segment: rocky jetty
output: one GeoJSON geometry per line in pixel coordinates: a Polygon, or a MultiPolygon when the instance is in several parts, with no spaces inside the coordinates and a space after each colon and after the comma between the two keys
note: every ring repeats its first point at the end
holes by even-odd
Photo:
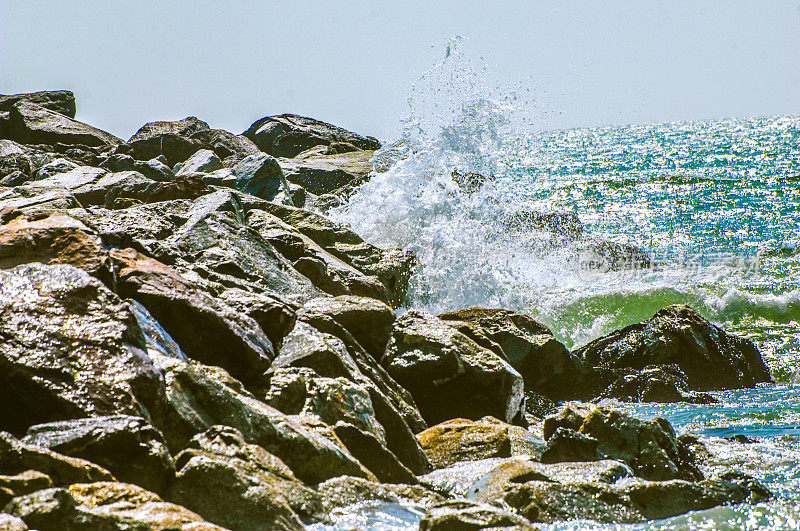
{"type": "MultiPolygon", "coordinates": [[[[331,524],[354,507],[413,506],[421,529],[535,529],[535,523],[587,518],[603,522],[642,522],[726,504],[754,503],[772,496],[759,482],[734,469],[713,476],[705,466],[703,438],[677,434],[665,419],[640,420],[598,401],[607,398],[634,402],[714,401],[707,392],[770,382],[770,374],[753,343],[723,331],[686,306],[669,306],[648,319],[570,352],[545,325],[508,309],[456,308],[439,316],[403,308],[416,259],[408,250],[378,248],[324,216],[325,209],[344,200],[370,177],[377,140],[305,117],[284,115],[261,118],[240,135],[217,129],[197,118],[144,124],[127,142],[75,119],[75,96],[65,90],[0,97],[0,529],[301,529],[310,524],[331,524]]],[[[522,212],[503,221],[510,231],[547,230],[611,260],[609,267],[650,267],[649,259],[636,249],[589,241],[574,214],[522,212]]],[[[487,180],[480,175],[459,173],[456,180],[471,194],[487,180]]]]}

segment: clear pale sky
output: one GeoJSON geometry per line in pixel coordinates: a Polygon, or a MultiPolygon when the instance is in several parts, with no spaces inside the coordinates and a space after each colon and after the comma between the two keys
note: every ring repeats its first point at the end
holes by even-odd
{"type": "Polygon", "coordinates": [[[289,112],[303,114],[386,139],[396,136],[411,84],[443,55],[444,43],[456,34],[468,37],[467,48],[490,64],[493,75],[503,82],[526,80],[539,103],[539,126],[548,128],[800,113],[800,1],[644,1],[504,2],[468,1],[412,2],[234,2],[70,1],[0,0],[0,94],[62,88],[76,92],[79,118],[126,139],[146,121],[178,119],[193,114],[215,126],[239,133],[261,116],[289,112]]]}

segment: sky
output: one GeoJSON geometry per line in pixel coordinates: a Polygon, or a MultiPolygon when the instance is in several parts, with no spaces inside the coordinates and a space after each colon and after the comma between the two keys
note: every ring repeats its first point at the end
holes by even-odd
{"type": "Polygon", "coordinates": [[[524,85],[537,104],[527,110],[535,127],[545,129],[667,121],[800,114],[800,0],[628,1],[489,2],[483,1],[394,2],[362,1],[164,2],[0,0],[0,94],[69,88],[76,94],[79,119],[127,139],[144,123],[194,115],[217,127],[240,133],[259,117],[288,112],[306,115],[386,140],[397,136],[411,86],[427,70],[443,58],[446,43],[456,35],[465,36],[464,51],[488,64],[490,83],[524,85]]]}

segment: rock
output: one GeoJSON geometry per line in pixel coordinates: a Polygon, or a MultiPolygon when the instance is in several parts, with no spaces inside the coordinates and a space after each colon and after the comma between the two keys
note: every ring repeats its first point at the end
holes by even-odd
{"type": "Polygon", "coordinates": [[[345,227],[336,224],[318,214],[295,208],[268,203],[263,206],[264,210],[295,228],[301,233],[312,240],[326,251],[366,275],[377,277],[390,294],[390,306],[399,307],[405,299],[411,272],[416,262],[413,253],[397,249],[381,249],[365,242],[357,235],[345,227]]]}
{"type": "Polygon", "coordinates": [[[771,382],[770,374],[757,349],[749,340],[732,335],[712,324],[691,308],[684,305],[673,305],[660,310],[648,321],[632,325],[591,342],[574,352],[588,365],[608,369],[628,369],[641,370],[649,366],[676,365],[686,376],[689,389],[698,391],[750,387],[763,382],[771,382]]]}
{"type": "Polygon", "coordinates": [[[493,180],[493,176],[488,178],[481,174],[477,173],[461,172],[457,170],[452,170],[451,175],[452,179],[462,190],[468,194],[472,194],[480,190],[487,181],[488,180],[493,180]]]}
{"type": "MultiPolygon", "coordinates": [[[[286,463],[300,480],[309,484],[315,484],[342,474],[370,478],[374,477],[341,447],[309,430],[277,410],[257,400],[241,387],[240,383],[220,369],[172,360],[164,368],[169,400],[180,421],[190,426],[197,433],[219,424],[224,424],[241,431],[244,441],[260,446],[286,463]]],[[[157,426],[166,433],[170,426],[157,426]]]]}
{"type": "Polygon", "coordinates": [[[284,174],[288,181],[302,187],[309,192],[316,195],[331,193],[337,193],[347,196],[356,188],[368,180],[373,168],[371,160],[375,151],[354,151],[346,153],[327,155],[318,155],[311,157],[300,157],[292,159],[283,159],[279,161],[284,174]]]}
{"type": "Polygon", "coordinates": [[[277,194],[281,187],[282,170],[277,161],[272,157],[263,153],[255,155],[249,155],[236,165],[233,170],[236,177],[235,188],[249,194],[271,201],[277,194]]]}
{"type": "Polygon", "coordinates": [[[189,158],[192,154],[206,146],[203,142],[190,138],[196,133],[209,130],[208,124],[192,116],[181,120],[175,121],[150,122],[141,127],[125,144],[119,146],[114,152],[132,156],[132,157],[139,160],[149,160],[163,155],[167,159],[167,163],[170,167],[189,158]]]}
{"type": "Polygon", "coordinates": [[[86,460],[101,465],[112,473],[120,481],[137,484],[151,491],[163,494],[169,481],[173,478],[175,471],[173,463],[162,434],[141,418],[125,415],[113,415],[58,422],[33,426],[28,429],[28,435],[23,439],[25,443],[49,449],[61,454],[86,460]]]}
{"type": "Polygon", "coordinates": [[[242,135],[235,135],[227,131],[218,129],[210,129],[193,132],[190,138],[193,140],[197,140],[210,147],[219,158],[222,159],[222,164],[227,168],[233,168],[243,159],[250,155],[254,155],[259,153],[258,147],[249,139],[242,135]]]}
{"type": "Polygon", "coordinates": [[[539,231],[548,232],[561,237],[568,241],[573,241],[582,237],[584,230],[582,223],[575,213],[567,212],[545,212],[529,209],[523,209],[514,212],[502,218],[501,223],[514,232],[526,233],[532,231],[539,231]]]}
{"type": "Polygon", "coordinates": [[[418,485],[390,484],[383,484],[370,481],[360,478],[343,476],[331,479],[319,485],[317,489],[323,500],[323,504],[328,511],[349,506],[371,502],[403,503],[426,507],[442,502],[444,498],[439,494],[418,485]]]}
{"type": "Polygon", "coordinates": [[[716,506],[764,500],[762,487],[753,485],[752,478],[720,478],[693,483],[681,480],[624,483],[617,485],[579,483],[575,484],[548,483],[535,481],[519,484],[510,484],[502,500],[526,517],[535,522],[549,522],[586,519],[606,523],[630,523],[667,518],[688,512],[708,509],[716,506]]]}
{"type": "Polygon", "coordinates": [[[177,165],[176,175],[181,175],[200,172],[207,173],[222,169],[222,163],[218,156],[213,151],[206,149],[201,149],[196,152],[188,159],[184,162],[177,165]]]}
{"type": "Polygon", "coordinates": [[[633,245],[588,238],[584,238],[578,242],[576,249],[578,254],[579,265],[586,276],[590,276],[611,271],[634,271],[651,268],[653,264],[651,259],[645,251],[633,245]]]}
{"type": "Polygon", "coordinates": [[[173,269],[132,249],[119,250],[115,249],[110,252],[116,275],[116,290],[122,297],[135,299],[146,307],[149,311],[179,345],[185,354],[206,364],[220,366],[245,383],[259,384],[264,382],[264,374],[275,356],[273,345],[254,320],[237,312],[222,302],[207,295],[173,269]]]}
{"type": "Polygon", "coordinates": [[[558,416],[545,418],[544,435],[548,441],[557,433],[559,428],[577,431],[600,442],[598,448],[601,454],[624,461],[642,478],[653,480],[681,479],[690,480],[701,480],[703,476],[694,463],[694,459],[684,446],[677,440],[674,431],[668,422],[661,418],[646,421],[637,419],[625,413],[604,407],[574,408],[568,404],[558,416]]]}
{"type": "MultiPolygon", "coordinates": [[[[50,477],[44,473],[33,470],[28,470],[15,475],[4,475],[0,474],[0,506],[5,506],[13,497],[29,494],[36,491],[52,487],[53,483],[50,477]]],[[[2,523],[0,519],[0,530],[3,530],[2,523]]]]}
{"type": "Polygon", "coordinates": [[[160,375],[146,354],[146,341],[134,315],[128,305],[86,272],[69,265],[47,265],[31,263],[0,272],[0,401],[5,405],[0,412],[0,428],[19,434],[32,425],[93,415],[128,414],[149,418],[159,413],[158,405],[163,399],[163,385],[160,375]]]}
{"type": "Polygon", "coordinates": [[[360,345],[377,360],[381,360],[392,333],[392,325],[397,317],[390,307],[383,303],[369,298],[353,296],[339,296],[314,299],[305,303],[299,310],[299,315],[301,319],[307,316],[319,314],[326,315],[347,330],[360,345]]]}
{"type": "Polygon", "coordinates": [[[407,468],[390,450],[386,449],[386,443],[371,432],[345,422],[339,422],[333,428],[336,437],[341,441],[351,454],[376,476],[379,481],[389,483],[406,483],[413,484],[417,481],[412,471],[407,468]]]}
{"type": "Polygon", "coordinates": [[[10,121],[8,135],[12,140],[27,144],[76,144],[90,146],[111,146],[121,143],[120,139],[106,132],[70,118],[64,115],[21,99],[11,107],[9,111],[10,121]]]}
{"type": "Polygon", "coordinates": [[[5,531],[26,531],[29,529],[25,523],[21,519],[6,513],[0,513],[0,530],[5,531]]]}
{"type": "Polygon", "coordinates": [[[548,438],[546,447],[540,457],[540,461],[547,464],[551,463],[585,461],[595,461],[600,460],[601,456],[598,450],[599,441],[592,437],[584,435],[576,431],[558,427],[554,433],[548,438]]]}
{"type": "Polygon", "coordinates": [[[194,199],[209,194],[211,190],[199,175],[180,175],[167,182],[155,182],[150,180],[140,183],[135,182],[131,185],[127,183],[122,183],[111,186],[105,196],[105,205],[110,208],[128,208],[143,203],[169,201],[179,199],[194,199]]]}
{"type": "MultiPolygon", "coordinates": [[[[19,478],[37,486],[44,482],[39,475],[32,475],[27,471],[35,471],[45,475],[57,486],[69,485],[74,483],[115,480],[110,472],[86,460],[65,456],[40,447],[29,444],[17,439],[7,432],[0,432],[0,474],[7,475],[15,475],[28,473],[27,478],[19,478]]],[[[7,480],[5,484],[11,486],[7,480]]]]}
{"type": "Polygon", "coordinates": [[[437,425],[417,434],[417,438],[434,468],[444,468],[457,462],[472,461],[495,457],[510,457],[512,453],[508,428],[501,424],[477,422],[464,419],[454,419],[437,425]]]}
{"type": "Polygon", "coordinates": [[[294,327],[296,323],[297,316],[292,306],[277,298],[266,294],[254,294],[235,289],[229,289],[221,294],[221,299],[235,309],[255,320],[267,336],[277,352],[286,336],[294,327]]]}
{"type": "Polygon", "coordinates": [[[112,482],[102,482],[87,484],[76,484],[67,488],[56,488],[43,490],[13,499],[7,508],[10,513],[21,518],[30,527],[44,531],[114,529],[187,529],[209,531],[223,529],[206,522],[198,515],[182,507],[164,502],[156,495],[132,484],[112,482]]]}
{"type": "Polygon", "coordinates": [[[15,104],[20,101],[25,101],[58,113],[72,119],[76,117],[76,103],[74,94],[70,91],[64,90],[56,91],[43,91],[32,93],[28,93],[9,95],[0,95],[0,111],[10,111],[15,104]]]}
{"type": "Polygon", "coordinates": [[[307,236],[275,216],[263,211],[257,210],[249,212],[246,222],[275,247],[285,258],[291,262],[295,270],[310,280],[318,289],[335,296],[348,294],[369,297],[388,302],[390,298],[389,292],[377,277],[367,275],[328,252],[307,236]]]}
{"type": "Polygon", "coordinates": [[[6,222],[0,224],[0,269],[8,269],[27,262],[40,262],[44,264],[68,264],[82,269],[103,280],[110,280],[110,272],[107,254],[98,235],[83,223],[64,214],[54,213],[42,216],[28,216],[18,211],[18,215],[6,217],[6,222]]]}
{"type": "Polygon", "coordinates": [[[483,529],[490,529],[497,530],[501,529],[529,531],[536,531],[528,520],[517,515],[494,506],[465,500],[450,500],[434,506],[426,512],[419,525],[420,531],[474,530],[483,529]]]}
{"type": "Polygon", "coordinates": [[[53,161],[39,168],[36,173],[35,178],[38,180],[47,178],[60,173],[64,173],[80,167],[78,164],[67,159],[62,158],[58,158],[53,161]]]}
{"type": "Polygon", "coordinates": [[[282,367],[306,367],[327,378],[344,378],[367,391],[377,420],[384,429],[387,448],[399,458],[403,464],[416,474],[428,472],[430,468],[427,458],[414,437],[413,432],[420,431],[426,427],[409,394],[393,381],[367,353],[362,351],[355,343],[348,348],[339,337],[324,333],[303,322],[298,322],[294,330],[287,336],[280,353],[273,363],[275,369],[282,367]]]}
{"type": "Polygon", "coordinates": [[[717,403],[716,399],[711,395],[694,391],[688,391],[688,379],[683,371],[677,365],[670,364],[666,365],[648,366],[639,371],[631,370],[603,370],[595,371],[595,381],[613,381],[594,399],[598,401],[607,398],[630,402],[649,402],[666,403],[685,402],[701,404],[708,404],[717,403]]]}
{"type": "Polygon", "coordinates": [[[565,346],[556,340],[549,329],[526,315],[502,309],[489,309],[475,307],[441,314],[440,318],[483,347],[489,349],[512,365],[522,376],[527,386],[532,387],[553,400],[562,400],[574,397],[581,392],[582,382],[586,371],[580,359],[569,353],[565,346]]]}
{"type": "Polygon", "coordinates": [[[251,125],[243,134],[255,143],[261,151],[276,157],[293,157],[310,148],[320,145],[330,145],[336,143],[348,143],[361,150],[376,150],[380,148],[380,143],[372,137],[364,137],[335,126],[309,118],[291,114],[264,117],[251,125]]]}
{"type": "Polygon", "coordinates": [[[117,153],[109,156],[100,163],[100,167],[112,172],[135,171],[154,181],[163,182],[169,181],[174,178],[173,172],[163,161],[156,158],[147,161],[137,160],[128,155],[117,153]]]}
{"type": "Polygon", "coordinates": [[[322,518],[322,501],[321,496],[298,481],[287,466],[278,458],[258,446],[246,443],[238,431],[227,426],[216,426],[194,437],[186,450],[177,456],[178,472],[169,497],[173,501],[195,511],[208,520],[232,529],[304,529],[301,519],[308,520],[322,518]]]}
{"type": "Polygon", "coordinates": [[[433,316],[422,312],[409,311],[395,322],[388,347],[381,364],[393,378],[410,391],[423,417],[430,425],[458,417],[476,419],[489,415],[511,423],[521,417],[523,408],[523,378],[504,360],[433,316]]]}

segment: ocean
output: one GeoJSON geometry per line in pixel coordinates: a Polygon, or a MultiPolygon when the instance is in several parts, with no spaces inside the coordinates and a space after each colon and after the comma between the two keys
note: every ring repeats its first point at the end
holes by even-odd
{"type": "MultiPolygon", "coordinates": [[[[455,105],[447,123],[426,129],[412,116],[401,138],[375,154],[376,175],[331,215],[374,244],[412,249],[420,259],[406,306],[435,313],[471,306],[501,307],[526,312],[547,326],[570,349],[622,327],[648,318],[664,306],[685,302],[728,331],[751,339],[759,348],[777,383],[753,389],[713,393],[721,402],[713,405],[612,404],[643,418],[666,417],[679,433],[697,433],[720,438],[710,468],[736,467],[755,476],[777,494],[776,501],[752,506],[722,507],[642,525],[617,525],[571,522],[541,527],[552,529],[800,529],[800,195],[800,117],[789,116],[633,125],[523,133],[514,129],[513,107],[487,98],[467,98],[455,105]],[[593,270],[582,261],[580,244],[546,230],[518,230],[505,221],[528,211],[573,213],[581,221],[585,237],[635,246],[649,254],[655,266],[647,269],[593,270]],[[468,194],[453,180],[452,170],[480,173],[488,178],[479,190],[468,194]],[[731,446],[721,438],[742,434],[755,441],[731,446]]],[[[380,528],[413,528],[419,517],[413,509],[385,508],[359,517],[380,528]]]]}

